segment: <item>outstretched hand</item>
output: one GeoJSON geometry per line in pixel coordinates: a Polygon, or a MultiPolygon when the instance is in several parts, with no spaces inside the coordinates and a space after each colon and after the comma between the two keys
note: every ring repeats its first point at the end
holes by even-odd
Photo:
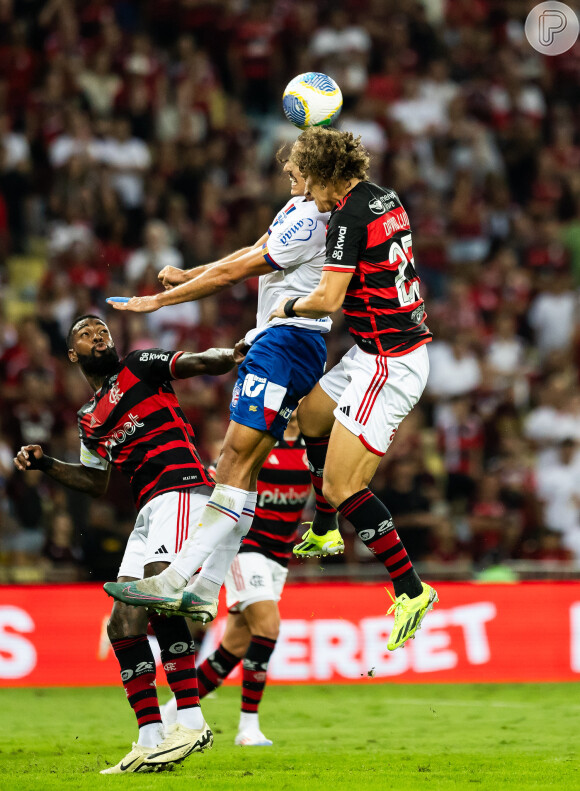
{"type": "Polygon", "coordinates": [[[158,274],[158,279],[166,290],[183,283],[187,281],[187,277],[185,275],[184,270],[170,265],[164,267],[158,274]]]}
{"type": "Polygon", "coordinates": [[[157,310],[162,306],[158,304],[157,295],[149,295],[151,296],[133,297],[126,302],[121,302],[113,301],[111,298],[107,299],[107,303],[112,306],[115,310],[119,310],[123,311],[128,310],[134,312],[149,313],[157,310]]]}

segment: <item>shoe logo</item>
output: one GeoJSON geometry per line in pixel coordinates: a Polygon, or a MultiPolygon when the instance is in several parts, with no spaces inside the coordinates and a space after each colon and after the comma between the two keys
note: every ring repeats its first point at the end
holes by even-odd
{"type": "Polygon", "coordinates": [[[156,550],[154,554],[168,554],[168,550],[166,549],[165,545],[163,545],[157,550],[156,550]]]}
{"type": "Polygon", "coordinates": [[[134,758],[133,760],[126,764],[122,762],[121,762],[119,767],[121,772],[127,771],[138,759],[139,758],[134,758]]]}
{"type": "Polygon", "coordinates": [[[162,597],[157,597],[150,595],[141,593],[137,591],[132,589],[130,585],[128,585],[121,591],[128,598],[137,599],[141,599],[147,601],[152,601],[163,602],[166,600],[162,597]]]}

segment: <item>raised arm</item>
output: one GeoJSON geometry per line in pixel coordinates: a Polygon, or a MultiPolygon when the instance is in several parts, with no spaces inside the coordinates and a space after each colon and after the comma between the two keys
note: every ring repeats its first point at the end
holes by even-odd
{"type": "Polygon", "coordinates": [[[110,467],[106,470],[87,467],[81,464],[73,464],[64,462],[46,455],[40,445],[28,445],[22,447],[14,459],[14,464],[17,469],[24,472],[33,469],[39,469],[55,480],[71,489],[87,493],[94,497],[98,497],[104,494],[108,488],[110,473],[110,467]]]}
{"type": "Polygon", "coordinates": [[[133,297],[126,303],[111,303],[116,310],[128,310],[136,312],[153,312],[164,306],[190,301],[194,301],[216,293],[246,279],[271,272],[272,268],[267,262],[261,247],[253,247],[247,252],[243,252],[235,257],[229,257],[204,267],[200,274],[182,284],[155,295],[142,297],[133,297]]]}
{"type": "Polygon", "coordinates": [[[242,248],[224,257],[218,261],[209,263],[205,265],[185,270],[170,266],[164,267],[159,273],[158,278],[163,286],[167,289],[187,282],[197,277],[210,268],[238,258],[256,249],[260,249],[266,241],[269,233],[265,233],[254,245],[242,248]]]}

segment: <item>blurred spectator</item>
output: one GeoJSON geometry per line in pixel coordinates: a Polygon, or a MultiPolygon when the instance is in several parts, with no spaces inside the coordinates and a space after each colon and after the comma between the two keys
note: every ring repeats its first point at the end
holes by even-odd
{"type": "Polygon", "coordinates": [[[579,487],[580,475],[580,465],[577,452],[578,446],[574,439],[568,438],[562,441],[559,447],[557,459],[549,465],[541,465],[536,471],[538,494],[545,506],[545,524],[547,528],[554,532],[562,534],[562,542],[564,547],[572,552],[576,560],[580,559],[580,491],[579,487]]]}

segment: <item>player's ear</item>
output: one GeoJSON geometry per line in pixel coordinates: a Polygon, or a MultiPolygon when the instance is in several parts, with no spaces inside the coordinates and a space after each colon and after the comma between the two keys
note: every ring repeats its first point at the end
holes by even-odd
{"type": "Polygon", "coordinates": [[[69,349],[68,352],[68,356],[70,361],[74,363],[78,363],[78,356],[75,350],[73,349],[69,349]]]}

